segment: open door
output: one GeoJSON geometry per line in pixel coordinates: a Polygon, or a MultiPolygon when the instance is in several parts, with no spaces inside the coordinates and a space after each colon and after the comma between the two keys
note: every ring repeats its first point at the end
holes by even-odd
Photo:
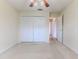
{"type": "Polygon", "coordinates": [[[63,17],[61,16],[57,18],[57,38],[59,42],[63,43],[63,17]]]}

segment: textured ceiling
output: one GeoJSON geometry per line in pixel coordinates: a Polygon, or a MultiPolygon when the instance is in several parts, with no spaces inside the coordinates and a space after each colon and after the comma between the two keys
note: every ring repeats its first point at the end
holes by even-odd
{"type": "Polygon", "coordinates": [[[30,0],[8,0],[8,3],[12,5],[13,7],[20,11],[25,11],[32,10],[43,9],[43,11],[58,12],[59,12],[63,10],[71,1],[72,0],[48,0],[50,7],[41,6],[43,7],[41,7],[38,5],[34,7],[29,7],[30,3],[30,0]]]}

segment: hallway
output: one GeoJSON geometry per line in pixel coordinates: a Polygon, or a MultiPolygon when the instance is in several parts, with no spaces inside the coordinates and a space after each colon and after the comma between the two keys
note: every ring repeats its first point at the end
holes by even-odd
{"type": "Polygon", "coordinates": [[[63,46],[63,45],[56,41],[51,41],[53,42],[49,44],[47,43],[21,43],[16,45],[10,49],[6,52],[4,52],[1,56],[0,54],[0,59],[77,59],[77,55],[74,53],[69,49],[63,46]]]}

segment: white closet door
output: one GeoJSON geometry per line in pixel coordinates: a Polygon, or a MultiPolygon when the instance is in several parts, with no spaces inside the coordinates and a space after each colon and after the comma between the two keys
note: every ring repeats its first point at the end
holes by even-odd
{"type": "Polygon", "coordinates": [[[20,37],[21,41],[28,42],[48,42],[49,31],[48,28],[49,30],[48,21],[45,17],[22,17],[21,21],[20,22],[20,37]]]}
{"type": "Polygon", "coordinates": [[[33,24],[32,20],[28,17],[23,17],[20,22],[20,38],[22,42],[32,42],[33,40],[33,24]]]}
{"type": "Polygon", "coordinates": [[[47,42],[48,40],[49,32],[48,28],[49,30],[48,26],[49,28],[48,23],[48,19],[47,21],[45,17],[36,17],[36,20],[34,24],[34,42],[47,42]],[[37,19],[38,19],[38,20],[37,21],[37,19]]]}
{"type": "Polygon", "coordinates": [[[39,42],[39,34],[38,29],[39,31],[38,24],[37,22],[34,22],[34,33],[33,31],[34,35],[33,34],[34,38],[33,42],[39,42]]]}

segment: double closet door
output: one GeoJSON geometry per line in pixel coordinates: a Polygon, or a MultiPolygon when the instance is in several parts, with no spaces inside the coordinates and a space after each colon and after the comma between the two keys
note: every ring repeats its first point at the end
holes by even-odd
{"type": "Polygon", "coordinates": [[[49,31],[49,27],[48,20],[44,17],[22,17],[20,21],[20,40],[23,42],[48,42],[49,31]]]}

